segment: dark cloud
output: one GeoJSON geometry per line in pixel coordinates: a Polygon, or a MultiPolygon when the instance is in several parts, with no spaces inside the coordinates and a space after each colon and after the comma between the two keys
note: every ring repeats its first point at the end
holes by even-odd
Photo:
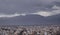
{"type": "Polygon", "coordinates": [[[51,8],[55,5],[58,5],[59,7],[60,3],[60,2],[55,2],[59,0],[0,0],[0,13],[5,13],[9,14],[17,12],[20,13],[30,13],[39,11],[43,10],[46,11],[49,10],[47,11],[55,10],[51,8]]]}
{"type": "Polygon", "coordinates": [[[60,1],[55,1],[54,3],[55,5],[60,6],[60,1]]]}

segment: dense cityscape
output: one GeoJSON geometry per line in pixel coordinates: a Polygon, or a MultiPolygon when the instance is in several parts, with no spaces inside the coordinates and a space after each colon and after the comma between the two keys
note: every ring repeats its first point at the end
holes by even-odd
{"type": "Polygon", "coordinates": [[[54,25],[56,26],[51,25],[53,26],[0,26],[0,35],[60,35],[60,26],[54,25]]]}

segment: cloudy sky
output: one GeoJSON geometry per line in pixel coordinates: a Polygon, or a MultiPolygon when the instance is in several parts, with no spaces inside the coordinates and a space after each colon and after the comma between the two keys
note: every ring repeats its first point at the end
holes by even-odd
{"type": "Polygon", "coordinates": [[[27,24],[30,24],[31,23],[32,24],[33,23],[34,24],[35,23],[35,24],[37,23],[40,24],[40,22],[43,22],[44,23],[46,21],[47,23],[53,23],[55,22],[59,24],[60,23],[59,20],[60,20],[60,18],[59,18],[60,16],[59,15],[60,15],[60,0],[0,0],[0,24],[4,24],[7,23],[8,24],[8,23],[11,23],[12,24],[13,23],[14,24],[14,23],[17,24],[18,23],[19,24],[19,23],[22,24],[22,23],[25,24],[24,22],[26,22],[27,24]],[[36,20],[36,22],[35,22],[35,19],[33,19],[33,17],[39,20],[36,20]],[[40,19],[45,20],[45,21],[42,21],[40,19]],[[21,18],[22,16],[26,18],[21,18]],[[15,18],[15,19],[11,20],[10,19],[15,18]],[[51,20],[55,20],[51,22],[51,20]],[[27,14],[29,17],[27,17],[27,14]],[[17,19],[18,16],[19,18],[17,19]],[[37,16],[38,18],[36,18],[37,16]],[[43,19],[41,17],[43,17],[43,19]],[[32,22],[31,20],[33,20],[32,22]],[[52,19],[55,18],[55,19],[52,19]],[[29,20],[29,21],[26,21],[29,20]],[[28,18],[30,18],[28,19],[28,18]],[[30,20],[30,19],[32,19],[30,20]],[[17,20],[15,21],[15,20],[17,20]],[[26,20],[24,21],[24,20],[26,20]],[[48,21],[48,20],[50,20],[48,21]],[[39,17],[38,16],[39,16],[39,17]],[[39,18],[39,19],[38,18],[39,18]],[[19,20],[20,19],[20,20],[19,20]],[[7,20],[8,20],[8,21],[7,20]],[[23,21],[22,20],[23,20],[23,21]],[[39,22],[38,22],[39,21],[39,22]]]}

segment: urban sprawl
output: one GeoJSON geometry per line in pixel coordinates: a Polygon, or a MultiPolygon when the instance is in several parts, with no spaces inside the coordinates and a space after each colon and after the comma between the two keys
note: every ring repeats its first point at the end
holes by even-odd
{"type": "Polygon", "coordinates": [[[56,25],[54,26],[0,26],[0,35],[60,35],[60,26],[56,25]]]}

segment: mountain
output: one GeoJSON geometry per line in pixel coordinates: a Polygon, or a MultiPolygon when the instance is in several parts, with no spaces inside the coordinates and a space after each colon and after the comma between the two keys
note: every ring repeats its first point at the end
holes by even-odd
{"type": "Polygon", "coordinates": [[[60,24],[60,14],[56,15],[50,16],[46,18],[46,21],[53,24],[60,24]]]}
{"type": "Polygon", "coordinates": [[[0,18],[0,24],[5,24],[3,25],[9,24],[22,25],[35,25],[48,24],[60,24],[60,14],[52,16],[47,17],[45,17],[38,15],[32,15],[20,16],[15,17],[11,18],[0,18]]]}

